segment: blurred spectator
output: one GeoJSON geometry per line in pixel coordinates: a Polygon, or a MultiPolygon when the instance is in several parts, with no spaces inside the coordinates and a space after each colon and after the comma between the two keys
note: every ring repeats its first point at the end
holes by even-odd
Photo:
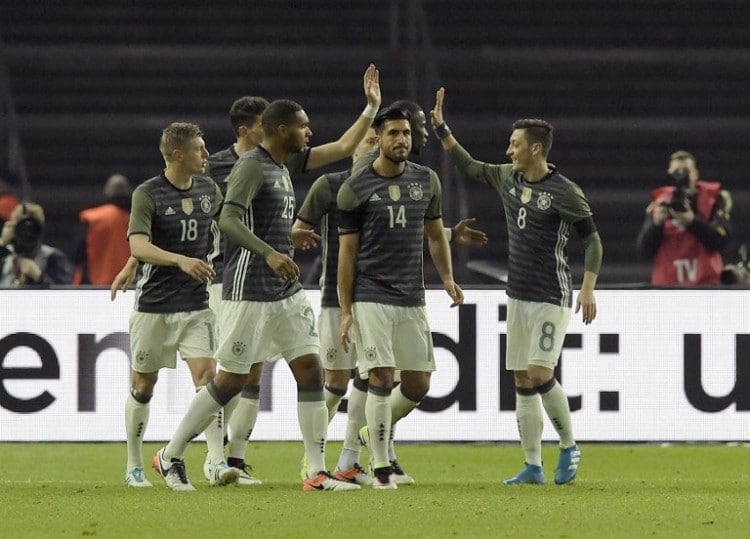
{"type": "Polygon", "coordinates": [[[10,184],[0,177],[0,225],[4,222],[9,220],[11,212],[17,205],[21,203],[21,199],[16,194],[10,184]]]}
{"type": "Polygon", "coordinates": [[[721,271],[724,265],[721,252],[726,247],[730,232],[730,214],[732,207],[732,200],[728,191],[721,189],[720,183],[701,181],[694,156],[686,151],[677,151],[670,156],[668,171],[670,185],[663,186],[652,191],[652,201],[646,209],[646,217],[637,239],[638,248],[643,256],[653,260],[651,283],[655,285],[694,285],[719,284],[721,271]]]}
{"type": "Polygon", "coordinates": [[[73,284],[110,285],[131,254],[127,238],[127,232],[131,206],[132,189],[128,178],[120,174],[114,174],[106,182],[103,191],[104,204],[82,211],[79,215],[80,222],[85,226],[75,257],[76,268],[73,284]]]}
{"type": "Polygon", "coordinates": [[[0,238],[0,287],[11,287],[38,284],[70,284],[73,273],[72,263],[62,251],[42,243],[45,219],[44,212],[40,205],[33,203],[20,203],[12,210],[8,221],[4,224],[0,238]]]}

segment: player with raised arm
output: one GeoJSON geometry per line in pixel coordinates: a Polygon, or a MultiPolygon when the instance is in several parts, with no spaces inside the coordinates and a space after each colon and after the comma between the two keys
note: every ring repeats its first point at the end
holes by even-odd
{"type": "Polygon", "coordinates": [[[585,247],[584,277],[576,302],[576,313],[581,311],[584,324],[592,323],[597,313],[594,290],[602,259],[602,244],[587,200],[578,185],[559,173],[556,167],[547,161],[553,138],[553,128],[548,122],[536,119],[525,119],[514,122],[506,154],[512,160],[512,164],[490,164],[475,160],[458,142],[444,121],[443,112],[444,88],[437,90],[435,107],[431,112],[431,121],[442,146],[462,174],[497,191],[504,206],[509,239],[508,312],[508,338],[506,368],[514,372],[516,391],[516,413],[521,443],[525,456],[525,466],[515,477],[505,480],[504,484],[541,484],[545,482],[542,466],[541,449],[544,409],[560,437],[560,451],[554,482],[563,485],[576,479],[581,453],[574,439],[568,399],[554,375],[571,315],[572,299],[572,281],[568,263],[567,246],[571,229],[581,238],[585,247]]]}

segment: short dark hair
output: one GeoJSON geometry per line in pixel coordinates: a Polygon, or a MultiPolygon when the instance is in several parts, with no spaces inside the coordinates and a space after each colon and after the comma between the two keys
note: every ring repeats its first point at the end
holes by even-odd
{"type": "Polygon", "coordinates": [[[243,96],[232,103],[229,112],[230,122],[236,135],[239,135],[239,129],[241,126],[250,127],[262,114],[269,104],[268,100],[262,97],[256,96],[243,96]]]}
{"type": "Polygon", "coordinates": [[[192,139],[202,137],[203,133],[198,125],[184,122],[175,122],[170,124],[163,130],[159,146],[161,152],[165,159],[169,158],[173,151],[182,147],[192,139]]]}
{"type": "Polygon", "coordinates": [[[375,129],[376,133],[380,134],[383,126],[387,121],[398,120],[402,120],[411,121],[408,113],[401,109],[393,107],[387,107],[387,108],[380,110],[373,121],[372,127],[375,129]]]}
{"type": "Polygon", "coordinates": [[[392,103],[388,108],[395,108],[400,110],[407,114],[407,115],[411,121],[411,117],[416,117],[420,113],[424,114],[423,109],[416,103],[412,101],[406,100],[399,100],[392,103]]]}
{"type": "Polygon", "coordinates": [[[294,121],[296,113],[304,110],[298,102],[286,99],[280,99],[272,102],[268,105],[262,115],[262,124],[265,135],[274,135],[279,125],[289,125],[294,121]]]}
{"type": "Polygon", "coordinates": [[[541,119],[520,119],[513,123],[512,130],[520,129],[524,129],[527,137],[531,143],[541,143],[543,154],[545,157],[548,155],[552,145],[554,127],[548,122],[541,119]]]}

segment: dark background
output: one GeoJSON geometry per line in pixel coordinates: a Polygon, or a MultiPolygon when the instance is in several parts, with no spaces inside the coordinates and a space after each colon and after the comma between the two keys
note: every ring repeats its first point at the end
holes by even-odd
{"type": "MultiPolygon", "coordinates": [[[[447,87],[446,117],[457,138],[479,159],[502,163],[512,121],[524,117],[543,117],[557,126],[550,161],[583,188],[593,207],[606,252],[600,283],[638,283],[649,280],[649,263],[639,259],[634,245],[651,189],[665,183],[668,154],[682,148],[695,154],[704,179],[719,180],[734,195],[734,239],[725,259],[735,262],[737,245],[748,238],[750,191],[745,179],[750,136],[750,2],[721,0],[641,1],[585,0],[554,1],[446,0],[360,2],[339,0],[298,2],[268,1],[243,2],[176,0],[155,2],[0,2],[0,50],[16,115],[4,103],[2,123],[2,167],[8,168],[7,135],[17,128],[28,173],[28,198],[43,204],[49,217],[46,241],[72,254],[77,212],[100,202],[102,184],[111,173],[122,172],[136,184],[158,173],[164,165],[157,148],[161,129],[171,121],[199,122],[211,153],[234,142],[226,112],[234,99],[243,95],[292,98],[303,104],[312,121],[313,145],[337,138],[363,109],[362,74],[371,61],[380,68],[384,104],[403,98],[418,101],[429,114],[437,86],[447,87]]],[[[446,162],[433,135],[424,153],[424,161],[438,170],[444,183],[446,224],[471,214],[492,238],[489,247],[455,250],[456,279],[461,283],[486,284],[493,280],[466,267],[467,261],[485,261],[502,268],[508,258],[504,218],[498,194],[464,183],[446,162]]],[[[570,250],[574,279],[580,281],[583,259],[580,244],[574,237],[570,250]]],[[[299,204],[319,172],[294,178],[299,204]]],[[[315,255],[300,254],[304,275],[313,283],[315,255]]],[[[435,281],[430,262],[426,280],[435,281]]],[[[345,162],[323,171],[344,169],[345,162]]]]}

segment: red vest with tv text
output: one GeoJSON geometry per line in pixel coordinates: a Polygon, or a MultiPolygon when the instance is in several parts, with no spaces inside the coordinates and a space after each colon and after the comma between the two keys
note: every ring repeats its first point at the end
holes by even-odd
{"type": "MultiPolygon", "coordinates": [[[[718,284],[721,271],[723,267],[723,259],[719,252],[707,249],[694,235],[685,228],[675,224],[671,219],[664,222],[664,237],[655,257],[652,269],[652,285],[699,285],[718,284]]],[[[710,220],[713,207],[721,189],[720,183],[697,181],[697,215],[706,221],[710,220]]],[[[652,197],[655,203],[670,201],[675,187],[664,186],[652,191],[652,197]]]]}

